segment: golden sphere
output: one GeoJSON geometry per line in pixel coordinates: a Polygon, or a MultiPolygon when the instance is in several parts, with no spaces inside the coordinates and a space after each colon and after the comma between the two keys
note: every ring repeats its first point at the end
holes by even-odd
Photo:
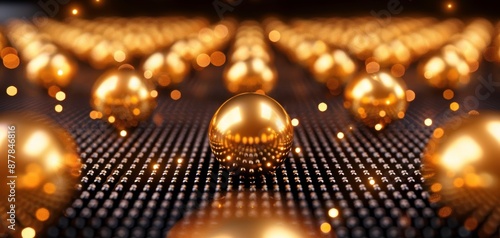
{"type": "Polygon", "coordinates": [[[341,50],[335,50],[332,52],[327,52],[320,55],[314,62],[310,68],[310,70],[313,75],[318,82],[325,83],[329,80],[333,78],[337,79],[343,83],[348,79],[353,76],[356,71],[356,65],[354,61],[350,58],[348,54],[341,50]]]}
{"type": "Polygon", "coordinates": [[[344,91],[344,107],[349,110],[354,117],[358,119],[368,126],[380,130],[392,121],[398,119],[402,119],[406,111],[408,105],[406,99],[406,86],[403,80],[392,76],[385,72],[379,72],[372,74],[364,74],[357,77],[349,82],[344,91]]]}
{"type": "Polygon", "coordinates": [[[254,92],[258,90],[262,90],[265,92],[271,91],[275,86],[277,79],[277,72],[271,65],[260,58],[250,58],[246,60],[234,62],[228,66],[224,72],[224,82],[227,90],[233,93],[254,92]]]}
{"type": "Polygon", "coordinates": [[[154,92],[154,84],[148,80],[144,79],[131,67],[125,65],[116,70],[111,70],[102,75],[94,84],[91,95],[91,106],[96,110],[102,113],[104,119],[113,124],[117,129],[121,130],[130,127],[134,127],[138,125],[140,121],[148,119],[156,106],[156,95],[154,92]]]}
{"type": "Polygon", "coordinates": [[[500,151],[500,113],[485,112],[467,118],[457,117],[450,121],[447,126],[436,128],[428,144],[424,155],[422,171],[425,182],[431,193],[430,202],[439,202],[449,208],[459,217],[466,216],[477,221],[491,220],[480,232],[484,236],[491,236],[490,231],[496,231],[500,226],[500,210],[497,209],[500,205],[500,162],[498,158],[500,151]],[[479,210],[484,211],[480,213],[472,213],[479,210]],[[487,220],[485,216],[491,216],[487,220]]]}
{"type": "Polygon", "coordinates": [[[441,55],[437,55],[422,62],[419,66],[419,72],[420,74],[430,86],[441,89],[452,88],[459,88],[468,84],[470,80],[470,74],[471,70],[466,60],[452,47],[445,47],[441,55]]]}
{"type": "Polygon", "coordinates": [[[273,198],[272,195],[266,192],[228,192],[223,198],[217,199],[207,206],[186,216],[175,224],[173,228],[167,233],[167,238],[196,238],[200,237],[207,238],[227,238],[231,237],[252,238],[308,238],[317,237],[310,234],[319,232],[308,232],[299,220],[288,217],[281,217],[273,214],[267,206],[273,206],[281,201],[273,198]]]}
{"type": "Polygon", "coordinates": [[[210,122],[208,135],[212,151],[222,166],[232,170],[234,169],[241,173],[250,174],[273,171],[284,161],[291,149],[293,137],[293,128],[288,114],[280,104],[271,98],[265,95],[254,93],[244,93],[233,97],[226,101],[216,112],[210,122]]]}
{"type": "Polygon", "coordinates": [[[2,113],[0,117],[0,145],[4,154],[0,168],[0,182],[2,186],[0,190],[0,205],[2,209],[1,217],[0,234],[10,234],[18,238],[24,228],[37,233],[41,232],[50,224],[56,221],[73,197],[75,193],[81,166],[80,160],[77,154],[74,142],[69,134],[44,117],[31,114],[15,113],[2,113]],[[14,223],[15,231],[8,228],[14,223]],[[15,211],[14,215],[11,211],[15,211]]]}
{"type": "Polygon", "coordinates": [[[174,51],[164,52],[157,52],[148,57],[145,61],[142,66],[142,70],[144,71],[144,78],[151,79],[158,85],[166,87],[173,83],[173,84],[177,84],[183,81],[190,72],[190,66],[181,56],[181,55],[174,51]]]}
{"type": "Polygon", "coordinates": [[[75,75],[77,70],[77,66],[73,59],[64,53],[55,51],[55,52],[46,53],[42,53],[35,57],[27,64],[26,68],[27,78],[32,82],[47,88],[51,86],[57,86],[61,88],[66,86],[70,84],[75,75]]]}

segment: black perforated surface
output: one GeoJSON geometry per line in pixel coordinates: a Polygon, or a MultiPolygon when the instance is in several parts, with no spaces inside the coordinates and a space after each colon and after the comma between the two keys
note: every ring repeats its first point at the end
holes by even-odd
{"type": "MultiPolygon", "coordinates": [[[[208,122],[215,111],[230,95],[222,86],[221,68],[210,68],[195,72],[178,88],[182,93],[182,98],[176,102],[169,97],[171,89],[160,89],[159,104],[153,116],[123,138],[108,123],[90,119],[89,93],[91,84],[100,73],[81,64],[80,74],[71,87],[66,90],[67,98],[62,104],[64,109],[60,114],[53,111],[57,101],[47,96],[46,92],[28,84],[22,74],[22,67],[15,71],[2,71],[0,84],[3,89],[10,85],[16,85],[20,93],[13,98],[1,93],[0,111],[29,110],[46,114],[54,119],[75,137],[83,165],[80,183],[74,199],[54,226],[47,229],[47,236],[56,237],[164,237],[176,222],[187,212],[202,208],[212,200],[228,191],[262,191],[271,193],[277,201],[273,211],[292,217],[305,226],[314,237],[462,237],[475,236],[477,231],[467,231],[456,217],[441,218],[437,215],[440,205],[431,205],[420,173],[421,159],[426,143],[434,128],[441,125],[451,117],[472,109],[500,109],[500,93],[494,93],[485,100],[479,100],[478,108],[465,106],[466,98],[474,95],[475,82],[469,88],[456,93],[456,97],[450,101],[443,99],[441,93],[423,85],[413,70],[409,70],[404,78],[411,89],[416,92],[416,99],[411,103],[404,120],[393,123],[382,132],[377,132],[354,121],[343,107],[341,96],[331,96],[324,86],[317,83],[300,68],[277,56],[279,79],[278,86],[270,95],[283,105],[292,118],[298,119],[292,151],[282,167],[275,174],[253,179],[227,175],[212,155],[207,140],[208,122]],[[332,233],[320,235],[320,225],[325,222],[331,223],[332,233]],[[453,101],[459,102],[462,107],[458,112],[451,112],[448,104],[453,101]],[[337,208],[340,214],[335,219],[328,216],[329,208],[337,208]],[[320,112],[317,107],[320,102],[328,103],[328,111],[320,112]],[[432,127],[423,125],[426,118],[433,119],[432,127]],[[345,138],[337,138],[337,132],[344,132],[345,138]]],[[[485,64],[474,77],[497,78],[492,65],[485,64]]]]}

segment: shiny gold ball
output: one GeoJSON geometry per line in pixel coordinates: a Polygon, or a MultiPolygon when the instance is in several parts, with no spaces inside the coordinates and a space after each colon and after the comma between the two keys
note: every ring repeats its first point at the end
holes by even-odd
{"type": "Polygon", "coordinates": [[[246,174],[252,174],[272,171],[284,161],[291,149],[293,137],[293,129],[290,118],[287,113],[279,103],[267,96],[255,93],[244,93],[233,97],[226,101],[216,112],[211,120],[208,134],[212,151],[222,166],[232,170],[246,174]]]}
{"type": "Polygon", "coordinates": [[[57,86],[61,88],[66,86],[70,84],[75,75],[77,71],[77,66],[73,59],[65,53],[56,51],[48,53],[42,53],[35,57],[27,64],[26,68],[27,78],[32,82],[47,88],[51,86],[57,86]]]}
{"type": "Polygon", "coordinates": [[[35,237],[41,236],[40,232],[56,221],[73,197],[75,193],[81,166],[80,160],[77,154],[74,142],[69,134],[44,117],[38,115],[19,113],[2,113],[0,117],[0,145],[4,154],[0,168],[0,182],[2,186],[0,190],[0,206],[2,211],[0,215],[2,222],[0,226],[0,234],[10,234],[14,237],[20,237],[21,233],[25,230],[35,237]],[[8,228],[14,223],[15,232],[8,228]]]}
{"type": "Polygon", "coordinates": [[[466,60],[453,48],[449,48],[445,47],[442,54],[434,56],[422,62],[419,66],[419,73],[430,86],[441,89],[452,88],[459,88],[465,86],[469,83],[471,70],[466,60]]]}
{"type": "Polygon", "coordinates": [[[182,56],[174,51],[169,51],[164,53],[162,52],[157,52],[148,57],[141,67],[144,73],[144,77],[148,79],[152,79],[157,85],[166,87],[172,84],[177,84],[183,81],[190,72],[190,65],[182,57],[182,56]]]}
{"type": "Polygon", "coordinates": [[[223,75],[224,77],[224,82],[227,90],[233,93],[254,92],[258,90],[262,90],[265,92],[271,91],[275,86],[277,79],[277,71],[268,63],[260,58],[250,58],[243,61],[237,61],[229,65],[226,69],[223,75]]]}
{"type": "Polygon", "coordinates": [[[430,202],[439,202],[449,209],[458,216],[468,220],[488,221],[478,232],[484,236],[492,236],[491,231],[499,230],[500,224],[500,181],[500,161],[497,157],[500,153],[500,113],[482,112],[478,115],[463,117],[456,117],[445,126],[436,128],[428,144],[424,155],[422,171],[427,186],[431,193],[430,202]],[[477,213],[472,211],[483,211],[477,213]]]}
{"type": "Polygon", "coordinates": [[[156,96],[153,83],[143,78],[132,67],[122,67],[117,70],[111,70],[102,75],[94,84],[91,95],[91,106],[96,110],[102,113],[103,119],[114,125],[117,129],[121,130],[126,128],[138,126],[139,122],[148,119],[156,106],[156,96]]]}
{"type": "Polygon", "coordinates": [[[281,201],[273,198],[269,193],[245,192],[230,192],[220,199],[216,200],[207,206],[186,216],[174,225],[167,235],[168,238],[227,238],[231,237],[252,238],[306,238],[319,237],[319,232],[307,232],[301,221],[288,217],[280,217],[273,214],[272,209],[266,208],[266,206],[273,206],[281,201]],[[317,233],[315,237],[310,233],[317,233]]]}
{"type": "Polygon", "coordinates": [[[368,126],[380,130],[382,129],[393,120],[401,119],[404,117],[408,104],[406,100],[406,86],[403,80],[392,76],[385,72],[379,72],[372,74],[364,74],[357,77],[349,82],[344,91],[344,107],[349,110],[353,116],[361,121],[368,126]]]}

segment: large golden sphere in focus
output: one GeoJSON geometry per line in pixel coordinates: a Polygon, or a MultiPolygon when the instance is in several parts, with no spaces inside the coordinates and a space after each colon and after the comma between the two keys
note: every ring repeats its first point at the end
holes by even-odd
{"type": "Polygon", "coordinates": [[[55,51],[56,52],[49,52],[40,54],[34,58],[27,64],[26,69],[27,77],[30,81],[47,88],[51,86],[65,87],[65,86],[69,85],[77,71],[77,66],[73,59],[64,53],[55,51]]]}
{"type": "Polygon", "coordinates": [[[152,79],[157,85],[166,87],[172,84],[177,84],[183,81],[190,72],[190,65],[182,57],[182,56],[174,51],[164,52],[157,52],[148,57],[145,61],[142,66],[142,70],[144,71],[144,77],[148,79],[152,79]]]}
{"type": "Polygon", "coordinates": [[[354,117],[358,119],[368,126],[379,130],[383,128],[389,123],[394,120],[401,119],[404,117],[408,104],[406,100],[406,86],[403,80],[395,77],[385,72],[379,72],[372,74],[364,74],[357,77],[349,82],[344,91],[344,107],[349,110],[354,117]]]}
{"type": "Polygon", "coordinates": [[[267,96],[255,93],[244,93],[233,97],[226,101],[216,112],[211,120],[208,133],[211,149],[221,165],[231,170],[235,170],[244,174],[250,174],[273,171],[285,160],[292,146],[293,134],[293,129],[290,118],[287,113],[279,103],[267,96]]]}
{"type": "Polygon", "coordinates": [[[111,123],[118,129],[123,129],[137,126],[139,122],[148,119],[156,106],[156,95],[154,92],[154,86],[152,82],[143,78],[129,65],[124,65],[117,70],[111,70],[102,75],[94,84],[91,95],[91,106],[96,110],[102,113],[104,119],[111,123]]]}
{"type": "Polygon", "coordinates": [[[262,90],[265,92],[271,91],[275,86],[277,79],[277,72],[271,65],[261,58],[250,58],[243,61],[236,61],[227,67],[224,73],[224,82],[227,89],[232,93],[254,92],[258,90],[262,90]]]}
{"type": "Polygon", "coordinates": [[[483,113],[467,118],[458,117],[451,121],[448,126],[436,128],[428,144],[424,156],[422,172],[431,194],[431,202],[439,202],[446,206],[459,216],[469,216],[467,220],[485,221],[489,224],[481,228],[480,233],[484,236],[489,236],[500,227],[500,179],[500,162],[499,158],[500,152],[500,113],[483,113]],[[483,211],[478,214],[472,211],[483,211]]]}
{"type": "Polygon", "coordinates": [[[25,231],[36,236],[41,236],[40,232],[56,221],[73,197],[80,172],[81,164],[77,154],[74,142],[69,134],[44,117],[29,114],[17,113],[2,113],[0,117],[0,146],[2,150],[2,166],[0,166],[0,183],[2,187],[0,191],[0,217],[2,221],[0,227],[0,234],[10,234],[14,237],[21,237],[21,232],[25,231]],[[15,232],[7,228],[15,222],[15,232]],[[15,214],[10,212],[15,210],[15,214]]]}
{"type": "Polygon", "coordinates": [[[441,89],[452,88],[459,88],[468,84],[470,80],[470,74],[471,70],[467,62],[457,51],[454,47],[445,47],[441,55],[437,55],[422,62],[419,66],[419,73],[430,86],[441,89]]]}
{"type": "Polygon", "coordinates": [[[234,192],[228,192],[223,198],[215,200],[209,205],[184,217],[184,218],[177,222],[167,235],[167,238],[197,238],[199,237],[208,238],[307,238],[318,237],[319,233],[316,231],[307,231],[302,224],[301,220],[297,218],[278,216],[274,214],[268,206],[273,207],[282,201],[274,199],[271,194],[264,192],[234,192]]]}

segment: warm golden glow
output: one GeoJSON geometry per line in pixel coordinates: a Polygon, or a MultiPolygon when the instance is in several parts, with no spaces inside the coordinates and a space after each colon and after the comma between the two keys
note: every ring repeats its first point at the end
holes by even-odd
{"type": "Polygon", "coordinates": [[[64,101],[66,98],[66,94],[62,91],[60,91],[56,93],[55,98],[59,101],[64,101]]]}
{"type": "Polygon", "coordinates": [[[268,37],[271,42],[278,42],[280,40],[281,36],[280,32],[276,30],[273,30],[269,32],[268,37]]]}
{"type": "Polygon", "coordinates": [[[331,226],[329,223],[325,222],[321,224],[320,228],[321,232],[326,234],[330,232],[331,232],[332,227],[331,226]]]}
{"type": "Polygon", "coordinates": [[[212,65],[217,66],[221,66],[225,64],[226,60],[226,58],[225,54],[219,51],[214,51],[210,56],[211,61],[212,65]]]}
{"type": "Polygon", "coordinates": [[[34,238],[36,236],[36,232],[33,228],[29,227],[25,228],[21,231],[21,234],[22,238],[34,238]]]}
{"type": "Polygon", "coordinates": [[[120,69],[108,71],[97,80],[93,87],[92,92],[91,104],[94,110],[101,113],[103,119],[108,120],[111,115],[114,119],[113,125],[120,130],[137,126],[140,121],[146,120],[153,111],[156,106],[156,100],[155,93],[152,93],[154,89],[154,85],[148,80],[143,79],[133,68],[127,67],[121,67],[120,69]]]}
{"type": "Polygon", "coordinates": [[[263,238],[302,238],[297,235],[297,234],[287,228],[287,227],[275,225],[265,230],[265,231],[262,237],[263,238]]]}
{"type": "Polygon", "coordinates": [[[73,8],[71,12],[73,15],[77,15],[79,11],[77,11],[79,10],[75,8],[74,9],[73,8]]]}
{"type": "Polygon", "coordinates": [[[338,132],[337,135],[338,140],[339,139],[343,139],[344,137],[344,133],[342,132],[338,132]]]}
{"type": "Polygon", "coordinates": [[[127,136],[127,131],[125,130],[121,130],[120,132],[120,136],[123,137],[127,136]]]}
{"type": "Polygon", "coordinates": [[[407,100],[413,100],[415,95],[406,89],[406,86],[402,80],[384,72],[379,72],[375,74],[367,74],[361,75],[349,82],[344,91],[344,107],[348,109],[352,115],[366,124],[368,126],[380,130],[393,120],[401,119],[404,117],[408,104],[407,100]]]}
{"type": "Polygon", "coordinates": [[[20,63],[20,60],[17,54],[8,54],[2,58],[4,66],[9,69],[14,69],[18,67],[20,63]]]}
{"type": "Polygon", "coordinates": [[[457,102],[454,102],[450,103],[450,110],[455,111],[457,111],[460,107],[460,106],[457,102]]]}
{"type": "Polygon", "coordinates": [[[210,146],[214,154],[220,163],[225,167],[231,169],[237,169],[241,172],[251,174],[264,172],[274,170],[278,165],[282,163],[288,153],[291,149],[293,134],[293,128],[292,123],[287,113],[277,102],[265,95],[254,93],[245,93],[234,97],[225,102],[216,112],[211,121],[209,131],[210,146]]]}
{"type": "Polygon", "coordinates": [[[210,64],[211,60],[210,56],[206,54],[201,54],[196,57],[196,62],[198,65],[198,66],[202,67],[206,67],[210,64]]]}
{"type": "Polygon", "coordinates": [[[448,99],[446,100],[451,100],[454,96],[454,91],[450,89],[445,89],[447,90],[443,91],[443,98],[448,99]]]}
{"type": "Polygon", "coordinates": [[[299,120],[297,118],[293,118],[291,121],[293,127],[294,126],[295,127],[299,125],[299,120]]]}
{"type": "Polygon", "coordinates": [[[427,126],[431,126],[432,124],[432,119],[428,118],[427,117],[424,121],[424,124],[427,126]]]}
{"type": "MultiPolygon", "coordinates": [[[[75,187],[79,178],[79,172],[81,168],[74,142],[69,134],[49,119],[41,115],[34,115],[30,113],[4,113],[0,114],[0,128],[6,128],[11,125],[16,125],[15,144],[15,154],[16,198],[22,198],[22,202],[16,202],[16,233],[11,233],[27,237],[35,236],[45,227],[45,222],[54,222],[52,214],[59,214],[65,209],[76,191],[75,187]]],[[[9,148],[9,143],[7,130],[0,129],[0,147],[9,148]]],[[[6,166],[0,168],[0,173],[6,175],[12,174],[6,166]]],[[[0,189],[0,197],[8,197],[9,189],[0,189]]],[[[7,184],[11,178],[4,176],[0,178],[1,184],[7,184]]],[[[0,200],[0,207],[8,207],[10,203],[6,200],[0,200]]],[[[9,232],[4,235],[9,236],[9,232]]]]}
{"type": "Polygon", "coordinates": [[[171,91],[170,95],[171,99],[175,100],[179,100],[180,99],[182,95],[180,91],[178,90],[175,90],[171,91]]]}
{"type": "Polygon", "coordinates": [[[7,87],[6,91],[7,95],[12,96],[13,96],[17,95],[18,91],[16,87],[14,86],[11,86],[7,87]]]}
{"type": "Polygon", "coordinates": [[[36,218],[40,221],[45,221],[49,219],[50,215],[50,213],[48,209],[42,207],[42,208],[37,209],[35,214],[36,218]]]}
{"type": "Polygon", "coordinates": [[[338,217],[339,213],[338,209],[334,208],[332,208],[328,211],[328,215],[332,218],[334,218],[338,217]]]}
{"type": "Polygon", "coordinates": [[[120,50],[114,52],[113,57],[115,61],[120,63],[121,62],[125,61],[126,59],[126,53],[124,51],[120,50]]]}
{"type": "Polygon", "coordinates": [[[57,104],[56,106],[55,104],[54,110],[59,113],[63,111],[63,106],[59,104],[57,104]]]}
{"type": "Polygon", "coordinates": [[[326,103],[322,102],[318,104],[318,109],[320,112],[324,112],[326,111],[328,107],[326,103]]]}
{"type": "Polygon", "coordinates": [[[76,73],[77,67],[75,62],[68,56],[62,53],[43,53],[38,55],[26,65],[27,78],[32,82],[48,88],[52,86],[64,87],[68,85],[71,81],[76,73]]]}
{"type": "Polygon", "coordinates": [[[440,138],[444,135],[444,131],[443,129],[438,127],[438,128],[435,129],[433,133],[433,137],[436,138],[440,138]]]}

